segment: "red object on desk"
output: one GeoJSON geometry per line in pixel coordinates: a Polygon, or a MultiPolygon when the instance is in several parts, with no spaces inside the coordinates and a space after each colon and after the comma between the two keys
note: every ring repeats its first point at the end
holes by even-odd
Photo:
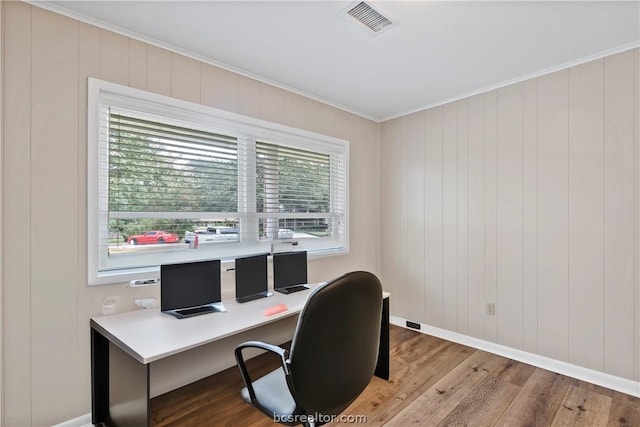
{"type": "Polygon", "coordinates": [[[288,310],[288,307],[284,304],[277,304],[277,305],[267,308],[263,310],[263,314],[266,316],[270,316],[288,310]]]}

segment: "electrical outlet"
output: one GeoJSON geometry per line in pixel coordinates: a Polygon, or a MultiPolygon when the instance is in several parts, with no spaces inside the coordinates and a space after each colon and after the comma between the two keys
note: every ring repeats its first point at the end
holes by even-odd
{"type": "Polygon", "coordinates": [[[118,312],[119,308],[120,300],[120,296],[108,296],[103,299],[102,304],[102,315],[114,314],[118,312]]]}
{"type": "Polygon", "coordinates": [[[495,304],[494,302],[490,302],[486,304],[486,313],[489,315],[495,315],[495,308],[496,310],[495,304]]]}

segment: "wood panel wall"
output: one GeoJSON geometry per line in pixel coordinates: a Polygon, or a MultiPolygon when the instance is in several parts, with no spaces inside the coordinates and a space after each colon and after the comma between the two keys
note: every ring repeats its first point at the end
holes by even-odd
{"type": "Polygon", "coordinates": [[[381,132],[381,269],[384,283],[392,293],[392,311],[394,315],[633,380],[640,381],[640,299],[638,238],[639,230],[639,121],[638,82],[640,49],[635,49],[382,123],[381,132]],[[496,316],[486,314],[486,303],[496,302],[496,316]]]}
{"type": "MultiPolygon", "coordinates": [[[[4,366],[2,386],[4,401],[1,425],[50,425],[77,417],[90,412],[89,318],[100,314],[102,299],[107,296],[120,296],[121,311],[134,309],[133,298],[160,295],[157,289],[132,290],[122,284],[87,287],[87,179],[87,122],[87,77],[93,77],[177,98],[344,139],[350,140],[350,254],[345,256],[324,258],[310,263],[310,280],[327,280],[350,270],[378,270],[378,199],[378,124],[319,102],[133,39],[67,18],[21,2],[2,2],[3,56],[3,156],[2,160],[3,208],[3,358],[4,366]]],[[[223,277],[223,287],[233,289],[233,280],[223,277]]],[[[226,367],[234,364],[231,346],[226,367]]]]}

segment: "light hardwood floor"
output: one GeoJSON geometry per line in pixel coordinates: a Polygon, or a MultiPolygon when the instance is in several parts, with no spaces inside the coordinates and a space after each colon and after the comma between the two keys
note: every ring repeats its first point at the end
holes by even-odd
{"type": "MultiPolygon", "coordinates": [[[[640,399],[485,352],[392,325],[390,333],[391,345],[391,377],[389,382],[374,377],[364,393],[345,411],[344,415],[365,416],[370,426],[575,426],[640,426],[640,399]]],[[[265,427],[274,425],[270,419],[243,401],[238,395],[243,383],[235,367],[152,400],[153,426],[204,426],[265,427]]],[[[258,376],[274,368],[278,363],[275,358],[263,355],[251,360],[250,369],[258,376]]]]}

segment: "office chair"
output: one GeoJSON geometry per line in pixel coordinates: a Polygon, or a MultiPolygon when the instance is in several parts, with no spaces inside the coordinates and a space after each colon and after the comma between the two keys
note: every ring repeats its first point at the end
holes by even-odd
{"type": "Polygon", "coordinates": [[[257,341],[250,341],[239,345],[235,350],[236,359],[246,387],[240,392],[244,400],[256,407],[273,420],[286,425],[318,426],[331,421],[332,416],[338,415],[356,399],[368,384],[374,372],[377,360],[381,323],[382,301],[382,286],[377,277],[370,273],[361,271],[348,273],[315,289],[310,295],[299,317],[290,350],[257,341]],[[250,347],[259,348],[275,353],[280,357],[281,367],[253,382],[246,368],[242,353],[243,349],[250,347]]]}

